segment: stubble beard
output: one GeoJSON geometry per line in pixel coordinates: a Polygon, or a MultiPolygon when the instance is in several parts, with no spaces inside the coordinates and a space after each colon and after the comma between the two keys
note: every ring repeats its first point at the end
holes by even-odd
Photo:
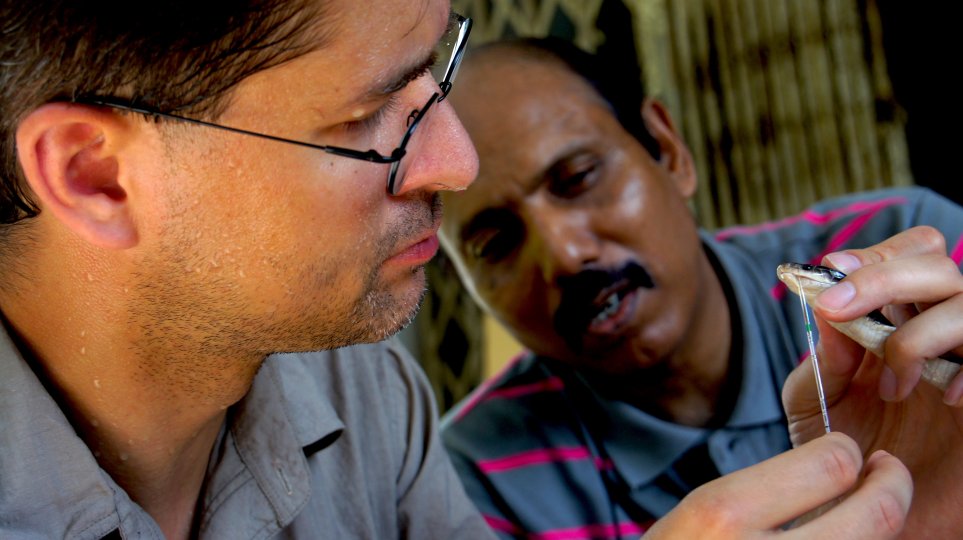
{"type": "Polygon", "coordinates": [[[269,313],[246,311],[249,304],[235,284],[218,276],[197,276],[184,272],[175,262],[169,270],[138,276],[137,296],[141,299],[140,309],[132,311],[130,323],[142,328],[145,349],[155,349],[162,345],[161,340],[175,343],[189,356],[233,356],[264,355],[274,352],[298,352],[336,348],[385,339],[411,322],[425,294],[424,268],[413,268],[408,298],[397,297],[381,279],[376,264],[365,279],[359,296],[353,299],[346,297],[329,276],[330,265],[313,265],[300,274],[288,295],[297,300],[269,313]],[[160,281],[157,274],[166,274],[168,279],[160,281]]]}
{"type": "MultiPolygon", "coordinates": [[[[428,201],[412,201],[416,206],[407,220],[379,241],[365,261],[358,262],[356,253],[344,253],[293,269],[297,262],[271,252],[247,263],[289,284],[279,288],[275,282],[264,285],[279,289],[276,309],[251,309],[251,301],[237,276],[242,267],[212,267],[209,254],[191,250],[196,229],[195,225],[182,223],[165,232],[165,244],[148,260],[141,261],[144,271],[133,275],[127,326],[132,330],[134,352],[146,359],[148,377],[160,380],[180,373],[182,379],[195,379],[198,392],[210,387],[211,379],[235,377],[238,369],[255,370],[270,353],[318,351],[384,340],[412,322],[426,293],[425,267],[412,267],[403,287],[386,282],[381,266],[395,248],[434,221],[441,204],[436,196],[428,201]],[[345,272],[367,270],[356,297],[348,297],[343,284],[345,272]]],[[[180,390],[187,390],[193,383],[181,381],[180,390]]]]}

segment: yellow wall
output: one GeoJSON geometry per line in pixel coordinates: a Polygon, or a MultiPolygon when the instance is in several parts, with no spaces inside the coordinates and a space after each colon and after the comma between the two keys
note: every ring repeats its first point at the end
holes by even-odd
{"type": "Polygon", "coordinates": [[[523,347],[508,333],[500,323],[487,314],[483,314],[484,332],[486,342],[483,374],[486,379],[499,372],[506,363],[522,351],[523,347]]]}

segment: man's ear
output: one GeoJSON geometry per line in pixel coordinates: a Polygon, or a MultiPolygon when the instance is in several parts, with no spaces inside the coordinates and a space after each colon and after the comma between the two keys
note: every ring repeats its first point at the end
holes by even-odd
{"type": "Polygon", "coordinates": [[[670,114],[661,102],[652,98],[646,98],[642,105],[641,114],[646,127],[659,145],[660,151],[660,164],[667,169],[674,179],[681,194],[688,199],[694,194],[697,182],[695,167],[691,152],[676,130],[670,114]]]}
{"type": "Polygon", "coordinates": [[[88,242],[105,248],[124,249],[136,244],[138,236],[129,206],[128,196],[120,171],[131,128],[128,120],[108,110],[89,106],[64,103],[50,103],[33,110],[18,125],[16,136],[18,157],[26,179],[42,211],[51,213],[66,227],[88,242]]]}

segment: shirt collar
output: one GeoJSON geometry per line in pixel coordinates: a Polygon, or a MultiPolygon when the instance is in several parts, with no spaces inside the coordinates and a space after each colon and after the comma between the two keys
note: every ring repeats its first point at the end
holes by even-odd
{"type": "Polygon", "coordinates": [[[771,322],[779,318],[769,293],[763,285],[764,281],[756,275],[757,265],[742,252],[715,240],[703,230],[702,239],[708,256],[714,260],[714,266],[719,278],[730,291],[735,301],[736,315],[740,320],[742,352],[742,381],[738,398],[732,413],[726,424],[727,428],[743,428],[784,420],[784,414],[781,402],[781,387],[786,373],[777,373],[774,361],[779,355],[791,354],[783,347],[778,347],[781,331],[771,322]]]}
{"type": "Polygon", "coordinates": [[[566,367],[549,360],[547,364],[565,380],[565,392],[591,451],[597,453],[596,458],[602,460],[601,466],[613,466],[630,486],[634,488],[651,482],[688,449],[706,437],[706,430],[676,424],[659,419],[627,403],[605,398],[597,394],[585,380],[566,367]]]}
{"type": "Polygon", "coordinates": [[[122,531],[137,531],[144,537],[163,538],[159,528],[101,468],[82,439],[76,433],[57,403],[50,395],[5,330],[0,328],[0,454],[0,515],[4,515],[4,527],[13,530],[30,531],[42,537],[59,538],[99,538],[120,527],[122,531]]]}
{"type": "MultiPolygon", "coordinates": [[[[311,490],[311,476],[306,457],[336,441],[344,429],[344,425],[321,387],[317,387],[317,378],[309,373],[309,362],[324,362],[325,355],[278,354],[267,357],[245,398],[232,408],[229,414],[229,430],[240,461],[245,465],[273,509],[277,525],[282,528],[288,525],[307,503],[311,490]]],[[[230,466],[213,471],[209,479],[208,493],[216,498],[218,493],[230,491],[236,473],[230,466]]]]}
{"type": "MultiPolygon", "coordinates": [[[[0,328],[0,464],[0,511],[6,527],[37,532],[44,537],[99,538],[120,527],[122,533],[135,531],[143,537],[163,538],[155,522],[103,470],[6,332],[0,328]]],[[[335,441],[345,427],[313,376],[309,376],[307,362],[323,362],[323,355],[273,355],[264,362],[248,394],[230,410],[227,421],[240,458],[271,505],[280,528],[291,522],[307,501],[310,491],[310,475],[305,457],[335,441]]],[[[208,491],[228,488],[233,478],[214,467],[208,480],[208,491]]]]}

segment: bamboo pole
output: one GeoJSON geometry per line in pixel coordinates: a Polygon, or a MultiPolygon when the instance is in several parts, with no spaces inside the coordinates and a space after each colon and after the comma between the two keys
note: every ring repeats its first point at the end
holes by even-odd
{"type": "Polygon", "coordinates": [[[813,165],[813,183],[817,198],[823,198],[842,191],[840,180],[842,173],[839,140],[831,107],[831,88],[828,82],[830,75],[827,64],[823,41],[824,29],[820,22],[819,4],[801,0],[789,0],[790,25],[796,37],[797,63],[797,74],[801,84],[801,92],[805,122],[809,126],[807,142],[811,161],[813,165]]]}
{"type": "MultiPolygon", "coordinates": [[[[689,25],[692,20],[688,12],[689,2],[674,2],[668,5],[668,32],[672,43],[671,52],[672,62],[678,68],[673,71],[677,98],[679,105],[679,112],[676,118],[684,139],[688,144],[696,166],[697,174],[707,175],[701,178],[704,182],[710,173],[706,170],[706,142],[709,136],[704,131],[698,108],[696,95],[698,88],[695,75],[698,68],[691,45],[693,41],[689,25]]],[[[703,184],[696,190],[694,203],[695,213],[701,223],[714,223],[717,219],[716,209],[708,186],[703,184]]]]}
{"type": "Polygon", "coordinates": [[[736,200],[737,195],[732,188],[733,179],[729,148],[724,140],[721,85],[718,74],[719,68],[719,61],[714,42],[710,42],[708,11],[704,1],[692,2],[692,15],[689,24],[696,47],[694,59],[696,67],[702,75],[698,78],[702,81],[698,103],[699,117],[705,122],[707,139],[705,143],[707,150],[710,175],[703,183],[704,196],[713,200],[717,218],[712,225],[715,228],[736,223],[739,219],[736,200]]]}
{"type": "Polygon", "coordinates": [[[768,59],[765,70],[767,90],[770,97],[773,135],[773,142],[778,162],[772,181],[778,184],[778,196],[783,202],[781,209],[776,215],[784,215],[799,208],[801,200],[810,200],[808,165],[805,155],[806,149],[802,142],[801,125],[798,103],[797,83],[790,48],[790,39],[785,12],[785,3],[768,0],[757,0],[757,7],[760,18],[764,19],[762,39],[768,44],[768,59]]]}

